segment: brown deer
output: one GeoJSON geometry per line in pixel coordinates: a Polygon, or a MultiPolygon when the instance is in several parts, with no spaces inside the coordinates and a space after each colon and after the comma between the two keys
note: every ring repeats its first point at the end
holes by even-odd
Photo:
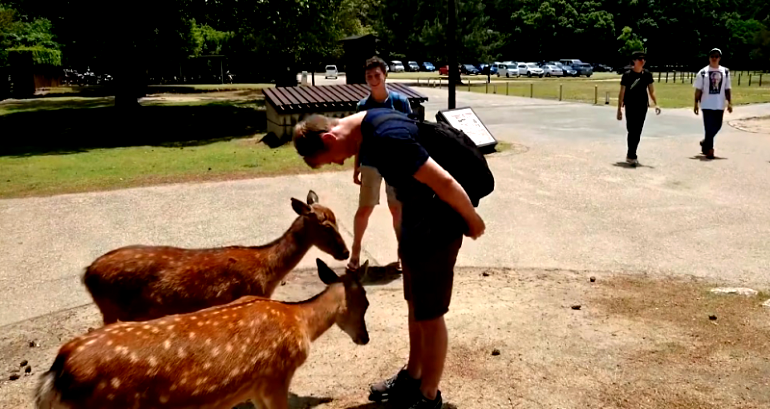
{"type": "Polygon", "coordinates": [[[301,260],[313,245],[341,261],[349,258],[349,250],[338,229],[334,212],[318,203],[318,196],[312,190],[308,193],[307,203],[291,198],[293,210],[299,215],[288,230],[278,239],[266,245],[254,247],[235,246],[203,249],[187,249],[164,246],[128,246],[111,251],[97,258],[85,271],[83,282],[102,314],[105,325],[119,321],[144,321],[170,315],[196,311],[212,306],[225,304],[247,295],[270,297],[279,283],[301,260]]]}
{"type": "Polygon", "coordinates": [[[369,340],[365,322],[365,314],[369,304],[361,280],[369,261],[356,271],[347,271],[341,278],[322,261],[317,259],[318,275],[328,287],[318,295],[299,303],[281,302],[260,297],[247,296],[228,304],[190,313],[170,316],[143,322],[121,322],[108,325],[68,342],[61,347],[50,370],[41,375],[35,396],[37,409],[106,408],[212,408],[229,409],[249,399],[261,408],[286,409],[288,404],[288,391],[294,372],[306,361],[311,343],[336,323],[357,345],[366,345],[369,340]]]}

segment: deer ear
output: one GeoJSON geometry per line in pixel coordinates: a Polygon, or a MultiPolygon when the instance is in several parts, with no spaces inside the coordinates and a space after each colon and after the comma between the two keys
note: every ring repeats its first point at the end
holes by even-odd
{"type": "Polygon", "coordinates": [[[315,204],[319,202],[319,199],[316,193],[312,190],[310,190],[307,196],[307,204],[310,205],[315,204]]]}
{"type": "Polygon", "coordinates": [[[340,280],[336,273],[331,269],[322,260],[317,258],[316,260],[318,271],[319,277],[322,281],[324,283],[328,285],[334,284],[340,280]]]}
{"type": "Polygon", "coordinates": [[[291,198],[292,203],[292,207],[297,214],[301,216],[308,215],[311,211],[311,207],[300,200],[299,200],[295,198],[291,198]]]}

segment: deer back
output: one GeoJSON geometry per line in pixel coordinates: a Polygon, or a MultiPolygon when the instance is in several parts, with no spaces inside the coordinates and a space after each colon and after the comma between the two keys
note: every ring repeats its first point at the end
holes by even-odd
{"type": "Polygon", "coordinates": [[[233,303],[188,314],[171,316],[146,322],[125,322],[109,325],[69,342],[62,347],[51,371],[57,372],[54,384],[60,394],[63,403],[81,407],[190,407],[236,403],[252,395],[254,387],[269,388],[271,384],[282,385],[305,360],[309,352],[310,340],[296,306],[256,297],[245,297],[233,303]]]}

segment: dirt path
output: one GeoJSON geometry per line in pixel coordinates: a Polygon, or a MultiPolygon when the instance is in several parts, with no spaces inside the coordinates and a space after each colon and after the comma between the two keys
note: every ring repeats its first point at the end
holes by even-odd
{"type": "MultiPolygon", "coordinates": [[[[751,297],[710,295],[708,282],[560,270],[477,269],[458,270],[452,309],[447,317],[450,333],[450,350],[442,390],[448,407],[477,409],[498,408],[757,408],[770,406],[770,325],[768,309],[760,306],[766,295],[751,297]]],[[[382,406],[366,402],[367,384],[392,374],[402,364],[407,352],[405,314],[400,277],[387,277],[369,285],[368,294],[371,304],[367,318],[371,341],[367,346],[357,348],[341,330],[334,327],[315,343],[309,360],[296,374],[292,389],[291,408],[376,409],[382,406]]],[[[99,324],[99,315],[92,304],[4,327],[0,336],[0,358],[4,371],[0,387],[0,408],[31,407],[31,394],[39,374],[48,369],[60,343],[99,324]],[[8,375],[23,360],[28,360],[33,374],[9,382],[8,375]],[[30,348],[29,341],[39,342],[39,347],[30,348]]],[[[308,298],[323,287],[312,270],[292,273],[286,286],[280,287],[274,298],[292,300],[308,298]]]]}

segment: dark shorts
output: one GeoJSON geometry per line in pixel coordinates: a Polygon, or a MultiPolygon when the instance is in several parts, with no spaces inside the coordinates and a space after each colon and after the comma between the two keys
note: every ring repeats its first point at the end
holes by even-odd
{"type": "Polygon", "coordinates": [[[409,209],[404,208],[405,223],[402,227],[402,233],[399,249],[403,273],[405,299],[413,304],[416,321],[431,320],[442,316],[448,312],[452,294],[454,270],[456,259],[463,241],[464,222],[460,219],[463,227],[458,226],[458,220],[449,221],[444,218],[434,218],[439,212],[424,218],[416,223],[409,218],[409,209]]]}

